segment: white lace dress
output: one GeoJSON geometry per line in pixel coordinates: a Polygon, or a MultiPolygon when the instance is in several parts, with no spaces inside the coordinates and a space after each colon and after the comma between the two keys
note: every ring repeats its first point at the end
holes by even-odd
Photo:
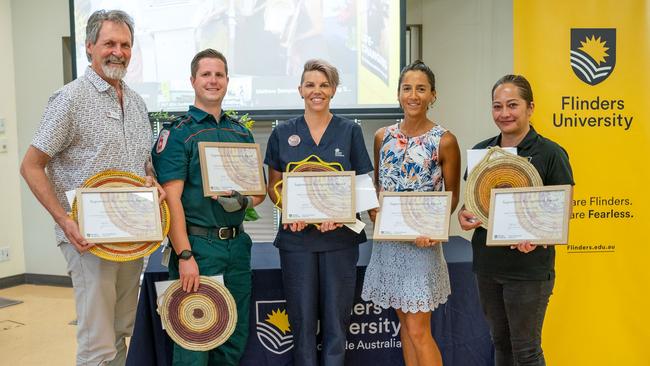
{"type": "MultiPolygon", "coordinates": [[[[361,298],[385,308],[391,307],[406,312],[421,312],[432,311],[446,301],[451,292],[447,265],[443,255],[442,245],[424,248],[420,248],[409,242],[374,241],[370,262],[367,268],[361,298]]],[[[441,137],[447,131],[438,124],[421,136],[407,138],[399,129],[399,125],[395,124],[386,128],[380,153],[379,170],[379,181],[381,188],[386,191],[439,191],[443,189],[442,171],[438,161],[438,149],[441,137]]]]}

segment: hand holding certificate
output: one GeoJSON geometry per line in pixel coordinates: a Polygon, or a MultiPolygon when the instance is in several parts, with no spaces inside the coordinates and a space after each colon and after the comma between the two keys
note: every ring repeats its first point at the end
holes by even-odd
{"type": "Polygon", "coordinates": [[[109,188],[82,188],[77,190],[78,218],[80,232],[87,241],[93,243],[111,243],[134,242],[162,241],[163,236],[157,188],[123,187],[111,187],[109,188]]]}
{"type": "Polygon", "coordinates": [[[490,211],[486,245],[491,246],[503,246],[516,244],[522,242],[529,242],[533,244],[568,244],[568,227],[571,204],[571,192],[572,186],[567,185],[552,186],[500,189],[492,189],[490,211]]]}
{"type": "Polygon", "coordinates": [[[381,208],[377,216],[375,223],[374,239],[404,241],[412,241],[419,237],[427,237],[434,240],[447,241],[448,237],[451,205],[451,192],[381,192],[379,199],[381,208]]]}
{"type": "Polygon", "coordinates": [[[230,191],[237,191],[244,195],[264,195],[266,191],[259,144],[243,143],[199,142],[199,153],[203,185],[204,197],[221,195],[230,191]]]}
{"type": "Polygon", "coordinates": [[[283,207],[282,214],[282,222],[286,224],[301,221],[308,223],[320,223],[328,221],[339,223],[354,223],[356,219],[355,196],[355,173],[351,171],[333,171],[329,172],[305,172],[283,173],[282,196],[283,207]]]}

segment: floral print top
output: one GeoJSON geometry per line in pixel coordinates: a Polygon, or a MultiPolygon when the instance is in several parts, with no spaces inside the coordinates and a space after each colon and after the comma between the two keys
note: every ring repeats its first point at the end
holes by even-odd
{"type": "Polygon", "coordinates": [[[379,182],[382,191],[443,191],[443,180],[441,167],[438,163],[438,156],[440,140],[446,129],[437,124],[424,134],[414,137],[408,137],[400,131],[399,123],[386,127],[381,147],[378,166],[379,172],[379,182]]]}

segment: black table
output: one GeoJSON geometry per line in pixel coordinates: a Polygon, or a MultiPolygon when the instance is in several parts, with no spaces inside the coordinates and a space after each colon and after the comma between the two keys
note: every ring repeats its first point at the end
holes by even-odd
{"type": "MultiPolygon", "coordinates": [[[[448,366],[493,366],[493,351],[488,328],[481,311],[471,266],[471,249],[466,240],[453,236],[448,244],[444,244],[445,256],[448,263],[452,292],[446,304],[441,305],[432,315],[432,331],[442,353],[444,364],[448,366]]],[[[273,314],[281,328],[285,308],[277,249],[268,243],[254,243],[252,250],[253,286],[250,313],[250,335],[246,351],[240,364],[245,366],[282,365],[291,365],[291,332],[285,333],[266,318],[273,314]]],[[[359,298],[366,266],[370,257],[371,243],[363,243],[360,249],[357,292],[348,337],[346,365],[394,366],[403,364],[397,329],[399,324],[394,311],[377,308],[359,298]]],[[[169,279],[167,269],[160,264],[161,252],[156,252],[150,258],[144,277],[139,300],[133,337],[130,342],[127,365],[140,366],[156,365],[163,366],[171,365],[172,341],[161,328],[161,321],[156,309],[156,299],[155,282],[169,279]]]]}

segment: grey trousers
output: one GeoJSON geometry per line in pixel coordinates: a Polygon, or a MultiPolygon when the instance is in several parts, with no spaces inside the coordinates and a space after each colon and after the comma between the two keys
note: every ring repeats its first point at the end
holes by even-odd
{"type": "Polygon", "coordinates": [[[59,246],[67,262],[67,270],[72,279],[74,291],[77,317],[77,365],[124,365],[126,361],[126,349],[125,338],[131,335],[134,324],[139,286],[139,280],[142,268],[142,259],[121,263],[104,260],[90,253],[80,254],[71,243],[63,243],[59,246]]]}

